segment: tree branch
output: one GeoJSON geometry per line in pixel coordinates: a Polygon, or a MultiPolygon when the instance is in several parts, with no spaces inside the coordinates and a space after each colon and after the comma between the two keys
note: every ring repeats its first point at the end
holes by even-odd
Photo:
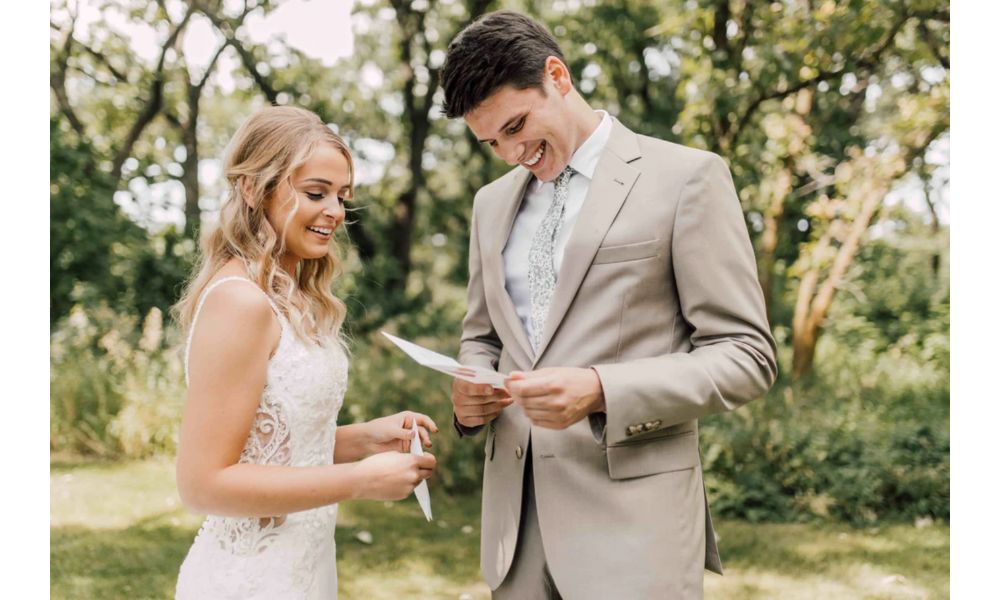
{"type": "MultiPolygon", "coordinates": [[[[73,33],[75,28],[76,14],[72,14],[69,28],[62,46],[57,55],[56,66],[50,73],[50,86],[54,93],[61,112],[65,115],[71,126],[81,138],[85,137],[85,127],[75,113],[66,91],[65,82],[69,56],[74,42],[73,33]]],[[[56,26],[50,22],[50,26],[56,26]]]]}
{"type": "Polygon", "coordinates": [[[715,49],[724,53],[727,60],[732,60],[730,42],[727,34],[728,22],[731,17],[731,8],[729,4],[729,0],[717,0],[715,7],[713,25],[712,37],[715,49]]]}
{"type": "Polygon", "coordinates": [[[796,93],[802,89],[816,85],[823,81],[837,78],[842,76],[851,70],[871,68],[877,64],[882,55],[889,47],[903,26],[914,15],[910,14],[903,14],[890,29],[886,36],[868,55],[853,63],[831,71],[821,71],[816,76],[804,80],[792,86],[782,90],[777,90],[762,94],[753,100],[741,117],[735,129],[731,130],[731,140],[728,144],[729,148],[734,146],[750,120],[762,104],[770,100],[781,99],[796,93]]]}
{"type": "Polygon", "coordinates": [[[92,56],[110,72],[116,81],[123,83],[128,81],[127,76],[112,65],[107,57],[102,53],[83,43],[77,42],[83,50],[92,56]]]}
{"type": "Polygon", "coordinates": [[[195,10],[193,6],[188,9],[180,23],[175,27],[162,46],[149,96],[144,108],[133,124],[124,142],[117,152],[113,161],[111,173],[113,179],[117,184],[121,177],[122,166],[129,156],[134,145],[145,128],[161,110],[163,98],[164,72],[167,51],[174,45],[178,37],[190,19],[195,10]]]}
{"type": "Polygon", "coordinates": [[[165,107],[161,112],[161,114],[168,123],[172,126],[178,129],[183,129],[183,125],[178,116],[170,110],[165,107]]]}
{"type": "Polygon", "coordinates": [[[918,27],[925,43],[928,47],[933,55],[945,69],[950,69],[950,59],[946,56],[944,56],[931,31],[927,26],[925,21],[922,20],[919,24],[918,27]]]}
{"type": "Polygon", "coordinates": [[[223,51],[232,44],[227,38],[213,56],[206,68],[202,78],[197,84],[194,84],[194,88],[200,91],[205,85],[223,51]]]}
{"type": "Polygon", "coordinates": [[[229,45],[235,49],[240,57],[242,63],[258,87],[271,104],[277,104],[277,97],[278,93],[271,81],[257,69],[255,57],[236,36],[236,30],[246,16],[257,7],[246,4],[244,10],[236,22],[235,28],[232,23],[206,11],[203,13],[223,35],[229,45]]]}

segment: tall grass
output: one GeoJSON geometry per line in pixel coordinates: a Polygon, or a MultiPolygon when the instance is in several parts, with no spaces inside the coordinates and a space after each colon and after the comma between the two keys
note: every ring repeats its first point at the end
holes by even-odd
{"type": "Polygon", "coordinates": [[[134,317],[117,313],[106,306],[85,310],[79,304],[52,332],[50,354],[51,415],[50,428],[50,450],[55,453],[137,458],[159,453],[174,453],[184,393],[182,357],[177,330],[164,326],[162,314],[156,307],[150,310],[140,327],[134,317]]]}

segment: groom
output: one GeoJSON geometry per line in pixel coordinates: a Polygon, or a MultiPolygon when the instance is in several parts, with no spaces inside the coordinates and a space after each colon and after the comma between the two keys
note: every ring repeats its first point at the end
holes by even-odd
{"type": "Polygon", "coordinates": [[[447,116],[463,118],[473,134],[514,169],[477,192],[472,214],[467,311],[461,339],[460,362],[510,372],[505,391],[455,381],[452,398],[457,430],[465,437],[487,429],[482,515],[481,569],[495,599],[701,598],[704,567],[722,573],[698,455],[697,418],[737,408],[768,390],[776,375],[775,357],[750,241],[728,168],[720,156],[633,133],[608,113],[592,109],[574,87],[559,45],[544,27],[521,14],[502,10],[487,15],[463,30],[449,46],[441,77],[447,116]]]}

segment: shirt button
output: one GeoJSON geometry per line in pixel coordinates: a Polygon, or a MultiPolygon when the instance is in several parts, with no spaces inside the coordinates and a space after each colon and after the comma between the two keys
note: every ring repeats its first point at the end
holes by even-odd
{"type": "Polygon", "coordinates": [[[516,458],[520,460],[523,456],[523,451],[521,447],[517,445],[515,452],[516,458]]]}

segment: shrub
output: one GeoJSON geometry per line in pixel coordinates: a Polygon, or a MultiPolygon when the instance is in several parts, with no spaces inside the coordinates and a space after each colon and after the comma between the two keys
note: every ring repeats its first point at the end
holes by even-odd
{"type": "Polygon", "coordinates": [[[71,311],[69,316],[58,323],[51,337],[50,375],[51,393],[50,448],[52,452],[87,454],[109,457],[142,457],[158,453],[172,453],[175,449],[184,391],[183,373],[176,331],[164,327],[160,309],[152,308],[140,329],[134,317],[116,313],[104,305],[87,310],[78,304],[71,311]]]}

